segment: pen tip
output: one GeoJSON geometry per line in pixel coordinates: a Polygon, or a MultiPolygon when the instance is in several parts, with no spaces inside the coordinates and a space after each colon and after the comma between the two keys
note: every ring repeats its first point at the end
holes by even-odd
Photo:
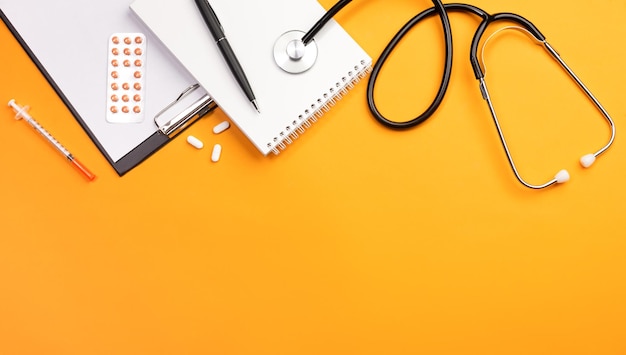
{"type": "Polygon", "coordinates": [[[251,102],[254,107],[259,114],[260,112],[259,108],[256,102],[256,100],[252,100],[251,102]]]}

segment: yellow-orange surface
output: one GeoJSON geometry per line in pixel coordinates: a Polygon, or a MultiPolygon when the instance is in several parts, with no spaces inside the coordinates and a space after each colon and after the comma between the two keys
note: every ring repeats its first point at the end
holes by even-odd
{"type": "MultiPolygon", "coordinates": [[[[489,86],[522,175],[532,182],[543,182],[565,167],[573,175],[569,183],[538,192],[522,187],[513,176],[468,61],[469,44],[478,20],[468,15],[451,14],[455,44],[454,71],[447,97],[435,116],[417,128],[402,132],[385,129],[368,114],[364,81],[279,157],[262,157],[236,128],[216,137],[210,129],[226,117],[219,111],[210,115],[124,177],[118,177],[5,27],[0,26],[0,104],[13,98],[32,107],[31,114],[99,177],[89,184],[23,122],[16,122],[10,109],[0,107],[0,354],[223,354],[227,355],[386,354],[626,354],[626,220],[623,207],[626,198],[625,127],[626,1],[523,1],[477,0],[473,3],[491,12],[517,12],[534,22],[615,118],[618,140],[588,171],[578,165],[578,157],[601,148],[610,134],[601,116],[543,50],[516,32],[505,32],[489,43],[486,55],[489,86]],[[210,163],[210,149],[197,151],[184,141],[192,133],[210,147],[219,142],[224,148],[221,162],[210,163]]],[[[378,83],[377,99],[382,112],[400,120],[420,113],[434,94],[442,66],[442,43],[439,23],[432,18],[412,32],[389,61],[378,83]]],[[[377,58],[393,34],[412,16],[432,5],[428,0],[355,1],[336,18],[373,58],[377,58]]],[[[327,9],[334,1],[321,1],[327,9]]]]}

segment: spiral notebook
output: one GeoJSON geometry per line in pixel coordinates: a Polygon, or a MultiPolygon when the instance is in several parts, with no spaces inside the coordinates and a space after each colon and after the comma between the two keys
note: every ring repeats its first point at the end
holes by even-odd
{"type": "Polygon", "coordinates": [[[333,20],[314,37],[319,52],[315,63],[307,72],[296,74],[287,73],[276,64],[273,54],[275,42],[285,33],[296,30],[306,32],[326,11],[316,0],[211,0],[210,3],[218,17],[226,35],[244,70],[255,94],[261,113],[256,112],[230,72],[197,8],[194,0],[137,0],[131,4],[131,8],[187,69],[213,98],[217,104],[249,139],[264,156],[271,152],[277,154],[308,128],[370,71],[372,60],[364,50],[333,20]]]}

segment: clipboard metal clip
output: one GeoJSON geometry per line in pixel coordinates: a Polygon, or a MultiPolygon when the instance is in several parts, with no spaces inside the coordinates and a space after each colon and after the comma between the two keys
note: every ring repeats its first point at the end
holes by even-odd
{"type": "Polygon", "coordinates": [[[208,113],[215,109],[217,105],[211,97],[207,94],[204,95],[183,110],[165,123],[160,123],[160,119],[173,108],[181,103],[186,98],[201,86],[198,84],[193,84],[187,88],[171,103],[162,110],[154,117],[154,121],[161,133],[171,138],[178,134],[191,124],[208,113]]]}

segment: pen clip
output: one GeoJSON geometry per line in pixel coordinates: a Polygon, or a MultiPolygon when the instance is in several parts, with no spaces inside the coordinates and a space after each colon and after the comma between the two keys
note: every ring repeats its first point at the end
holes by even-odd
{"type": "Polygon", "coordinates": [[[202,96],[171,119],[161,125],[158,120],[171,109],[180,103],[183,99],[187,97],[200,87],[200,85],[196,83],[185,89],[177,98],[158,113],[154,118],[154,122],[161,132],[171,138],[175,136],[192,123],[194,122],[216,108],[217,106],[213,99],[207,94],[202,96]]]}

